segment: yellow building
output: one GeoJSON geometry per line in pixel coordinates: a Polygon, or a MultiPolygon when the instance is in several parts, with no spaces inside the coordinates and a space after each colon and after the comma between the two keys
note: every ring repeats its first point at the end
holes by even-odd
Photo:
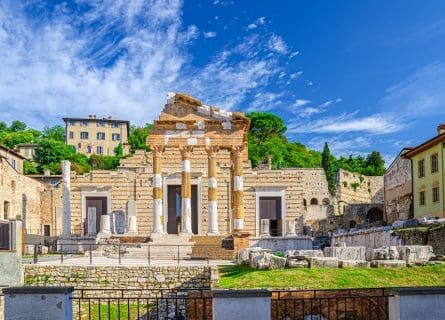
{"type": "Polygon", "coordinates": [[[77,152],[88,155],[94,154],[105,155],[114,155],[114,150],[121,142],[124,150],[124,154],[128,154],[129,150],[128,139],[130,126],[129,121],[121,120],[115,120],[110,117],[106,118],[98,118],[94,115],[91,115],[87,118],[63,118],[66,128],[66,144],[71,145],[77,152]]]}
{"type": "Polygon", "coordinates": [[[421,217],[445,217],[445,174],[444,170],[445,166],[445,124],[438,125],[438,135],[407,152],[404,157],[411,159],[412,165],[413,187],[413,193],[414,215],[416,218],[421,217]]]}

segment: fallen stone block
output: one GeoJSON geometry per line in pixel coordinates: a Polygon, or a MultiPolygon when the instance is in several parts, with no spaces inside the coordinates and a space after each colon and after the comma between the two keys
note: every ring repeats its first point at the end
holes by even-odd
{"type": "Polygon", "coordinates": [[[368,268],[370,265],[370,263],[365,260],[339,260],[339,267],[342,268],[357,268],[355,267],[364,268],[368,268]]]}
{"type": "Polygon", "coordinates": [[[339,263],[338,258],[334,257],[311,257],[309,261],[310,263],[310,268],[338,268],[339,263]]]}
{"type": "Polygon", "coordinates": [[[378,268],[405,268],[406,266],[406,264],[405,260],[375,260],[371,261],[371,267],[378,268]]]}
{"type": "Polygon", "coordinates": [[[254,269],[261,270],[265,270],[284,269],[286,265],[286,259],[282,257],[278,257],[271,254],[272,253],[264,252],[260,252],[262,253],[255,252],[250,261],[250,266],[254,269]]]}
{"type": "Polygon", "coordinates": [[[286,258],[291,257],[302,256],[308,259],[312,257],[324,257],[323,252],[320,250],[288,250],[286,251],[285,252],[285,256],[286,258]]]}
{"type": "Polygon", "coordinates": [[[253,252],[258,252],[264,249],[260,248],[261,247],[253,247],[251,248],[247,248],[240,251],[237,258],[238,264],[242,264],[249,265],[250,253],[253,252]]]}
{"type": "Polygon", "coordinates": [[[273,255],[271,255],[269,267],[270,270],[279,269],[284,269],[286,265],[286,258],[280,257],[273,255]]]}
{"type": "Polygon", "coordinates": [[[397,248],[399,256],[401,260],[405,260],[407,264],[425,263],[429,261],[435,257],[433,251],[432,246],[426,245],[409,245],[407,246],[398,246],[397,248]]]}
{"type": "Polygon", "coordinates": [[[309,266],[309,261],[305,259],[303,260],[290,259],[286,261],[286,267],[291,268],[308,268],[309,266]]]}
{"type": "Polygon", "coordinates": [[[340,260],[366,260],[366,247],[364,246],[352,246],[350,247],[344,246],[340,247],[325,247],[323,251],[325,257],[336,257],[340,260]]]}
{"type": "Polygon", "coordinates": [[[366,254],[366,260],[370,261],[375,260],[399,260],[399,255],[397,247],[393,246],[388,246],[390,247],[384,247],[376,249],[370,249],[366,254]]]}

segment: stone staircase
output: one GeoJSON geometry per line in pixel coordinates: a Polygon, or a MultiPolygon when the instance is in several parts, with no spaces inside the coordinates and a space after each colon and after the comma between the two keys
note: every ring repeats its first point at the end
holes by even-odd
{"type": "Polygon", "coordinates": [[[192,248],[191,257],[192,259],[196,259],[203,258],[213,260],[227,260],[234,259],[235,255],[235,251],[231,248],[227,248],[223,247],[223,243],[231,240],[226,236],[197,236],[195,235],[191,237],[191,242],[194,244],[192,248]]]}
{"type": "Polygon", "coordinates": [[[152,260],[170,260],[185,259],[189,259],[192,252],[193,242],[190,241],[191,237],[190,235],[165,235],[158,235],[149,242],[127,247],[125,251],[122,255],[122,258],[152,260]]]}

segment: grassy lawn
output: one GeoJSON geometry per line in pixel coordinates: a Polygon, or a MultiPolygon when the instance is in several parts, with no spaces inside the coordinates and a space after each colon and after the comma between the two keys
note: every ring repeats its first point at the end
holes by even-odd
{"type": "Polygon", "coordinates": [[[219,286],[222,288],[288,288],[311,289],[357,288],[386,287],[440,286],[445,286],[445,264],[438,265],[397,269],[357,268],[341,268],[312,269],[308,268],[296,269],[270,270],[254,270],[246,266],[223,266],[219,267],[219,286]]]}
{"type": "MultiPolygon", "coordinates": [[[[99,306],[97,303],[91,303],[89,306],[88,303],[82,303],[79,318],[79,307],[77,303],[73,307],[73,314],[75,319],[83,320],[84,319],[92,320],[101,319],[117,319],[126,320],[139,318],[138,317],[137,303],[130,303],[129,305],[124,302],[118,307],[117,304],[111,304],[109,305],[105,302],[99,306]],[[130,315],[128,318],[128,314],[130,315]]],[[[142,300],[139,310],[139,316],[144,316],[147,312],[147,306],[143,304],[142,300]]],[[[150,309],[154,307],[150,304],[148,307],[150,309]]]]}

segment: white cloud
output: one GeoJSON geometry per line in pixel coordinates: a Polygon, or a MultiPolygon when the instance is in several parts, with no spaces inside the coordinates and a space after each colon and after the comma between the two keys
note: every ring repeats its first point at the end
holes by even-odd
{"type": "MultiPolygon", "coordinates": [[[[169,91],[186,91],[208,103],[230,109],[235,107],[239,110],[251,104],[245,98],[263,92],[272,79],[283,71],[276,59],[256,54],[268,45],[268,37],[255,35],[235,41],[221,51],[207,64],[197,69],[188,62],[192,59],[187,47],[200,36],[196,25],[182,26],[182,2],[178,0],[164,2],[103,0],[91,3],[91,9],[83,13],[73,12],[67,6],[47,17],[32,22],[14,1],[0,3],[0,90],[0,119],[8,122],[19,118],[31,126],[40,128],[48,124],[60,123],[62,117],[95,114],[100,117],[110,115],[140,124],[151,121],[158,116],[165,103],[165,94],[169,91]]],[[[272,93],[268,96],[256,96],[257,100],[268,101],[270,108],[279,101],[278,94],[272,93]]],[[[263,18],[258,23],[266,23],[263,18]]]]}
{"type": "Polygon", "coordinates": [[[415,71],[411,76],[388,89],[386,95],[380,100],[379,105],[383,110],[393,110],[405,117],[414,118],[436,115],[443,115],[445,102],[445,92],[444,88],[445,78],[445,63],[441,62],[437,62],[425,66],[415,71]]]}
{"type": "Polygon", "coordinates": [[[281,54],[286,54],[288,51],[287,45],[286,44],[282,37],[277,35],[272,35],[269,40],[268,45],[269,49],[274,52],[281,54]]]}
{"type": "Polygon", "coordinates": [[[217,33],[214,31],[210,31],[206,32],[203,32],[204,37],[207,38],[212,38],[216,37],[217,33]]]}
{"type": "Polygon", "coordinates": [[[298,108],[299,107],[303,106],[311,102],[310,100],[302,99],[297,99],[294,104],[294,106],[298,108]]]}
{"type": "Polygon", "coordinates": [[[351,137],[340,136],[336,137],[329,137],[325,139],[321,137],[313,138],[308,142],[308,147],[312,149],[318,150],[322,150],[326,141],[329,146],[330,151],[337,157],[341,155],[345,156],[354,155],[361,155],[363,156],[370,152],[358,151],[371,146],[371,140],[367,137],[360,136],[356,137],[351,137]]]}
{"type": "Polygon", "coordinates": [[[283,97],[284,93],[263,92],[261,93],[257,93],[252,100],[248,109],[250,111],[268,111],[274,109],[276,109],[282,102],[279,98],[283,97]]]}
{"type": "Polygon", "coordinates": [[[299,53],[299,51],[294,51],[296,52],[292,52],[289,56],[291,58],[292,58],[298,55],[299,53]]]}
{"type": "Polygon", "coordinates": [[[248,29],[251,30],[255,29],[259,26],[264,25],[266,21],[265,17],[260,17],[258,18],[252,23],[247,26],[248,29]]]}
{"type": "Polygon", "coordinates": [[[324,133],[365,132],[373,134],[383,134],[396,132],[402,129],[404,125],[398,122],[392,115],[382,114],[378,114],[360,118],[356,118],[356,113],[344,114],[337,116],[323,118],[309,122],[301,123],[300,120],[291,122],[288,127],[288,131],[291,133],[324,133]]]}
{"type": "Polygon", "coordinates": [[[302,71],[297,71],[299,72],[294,73],[293,72],[290,76],[291,79],[296,79],[300,77],[303,73],[302,71]]]}

